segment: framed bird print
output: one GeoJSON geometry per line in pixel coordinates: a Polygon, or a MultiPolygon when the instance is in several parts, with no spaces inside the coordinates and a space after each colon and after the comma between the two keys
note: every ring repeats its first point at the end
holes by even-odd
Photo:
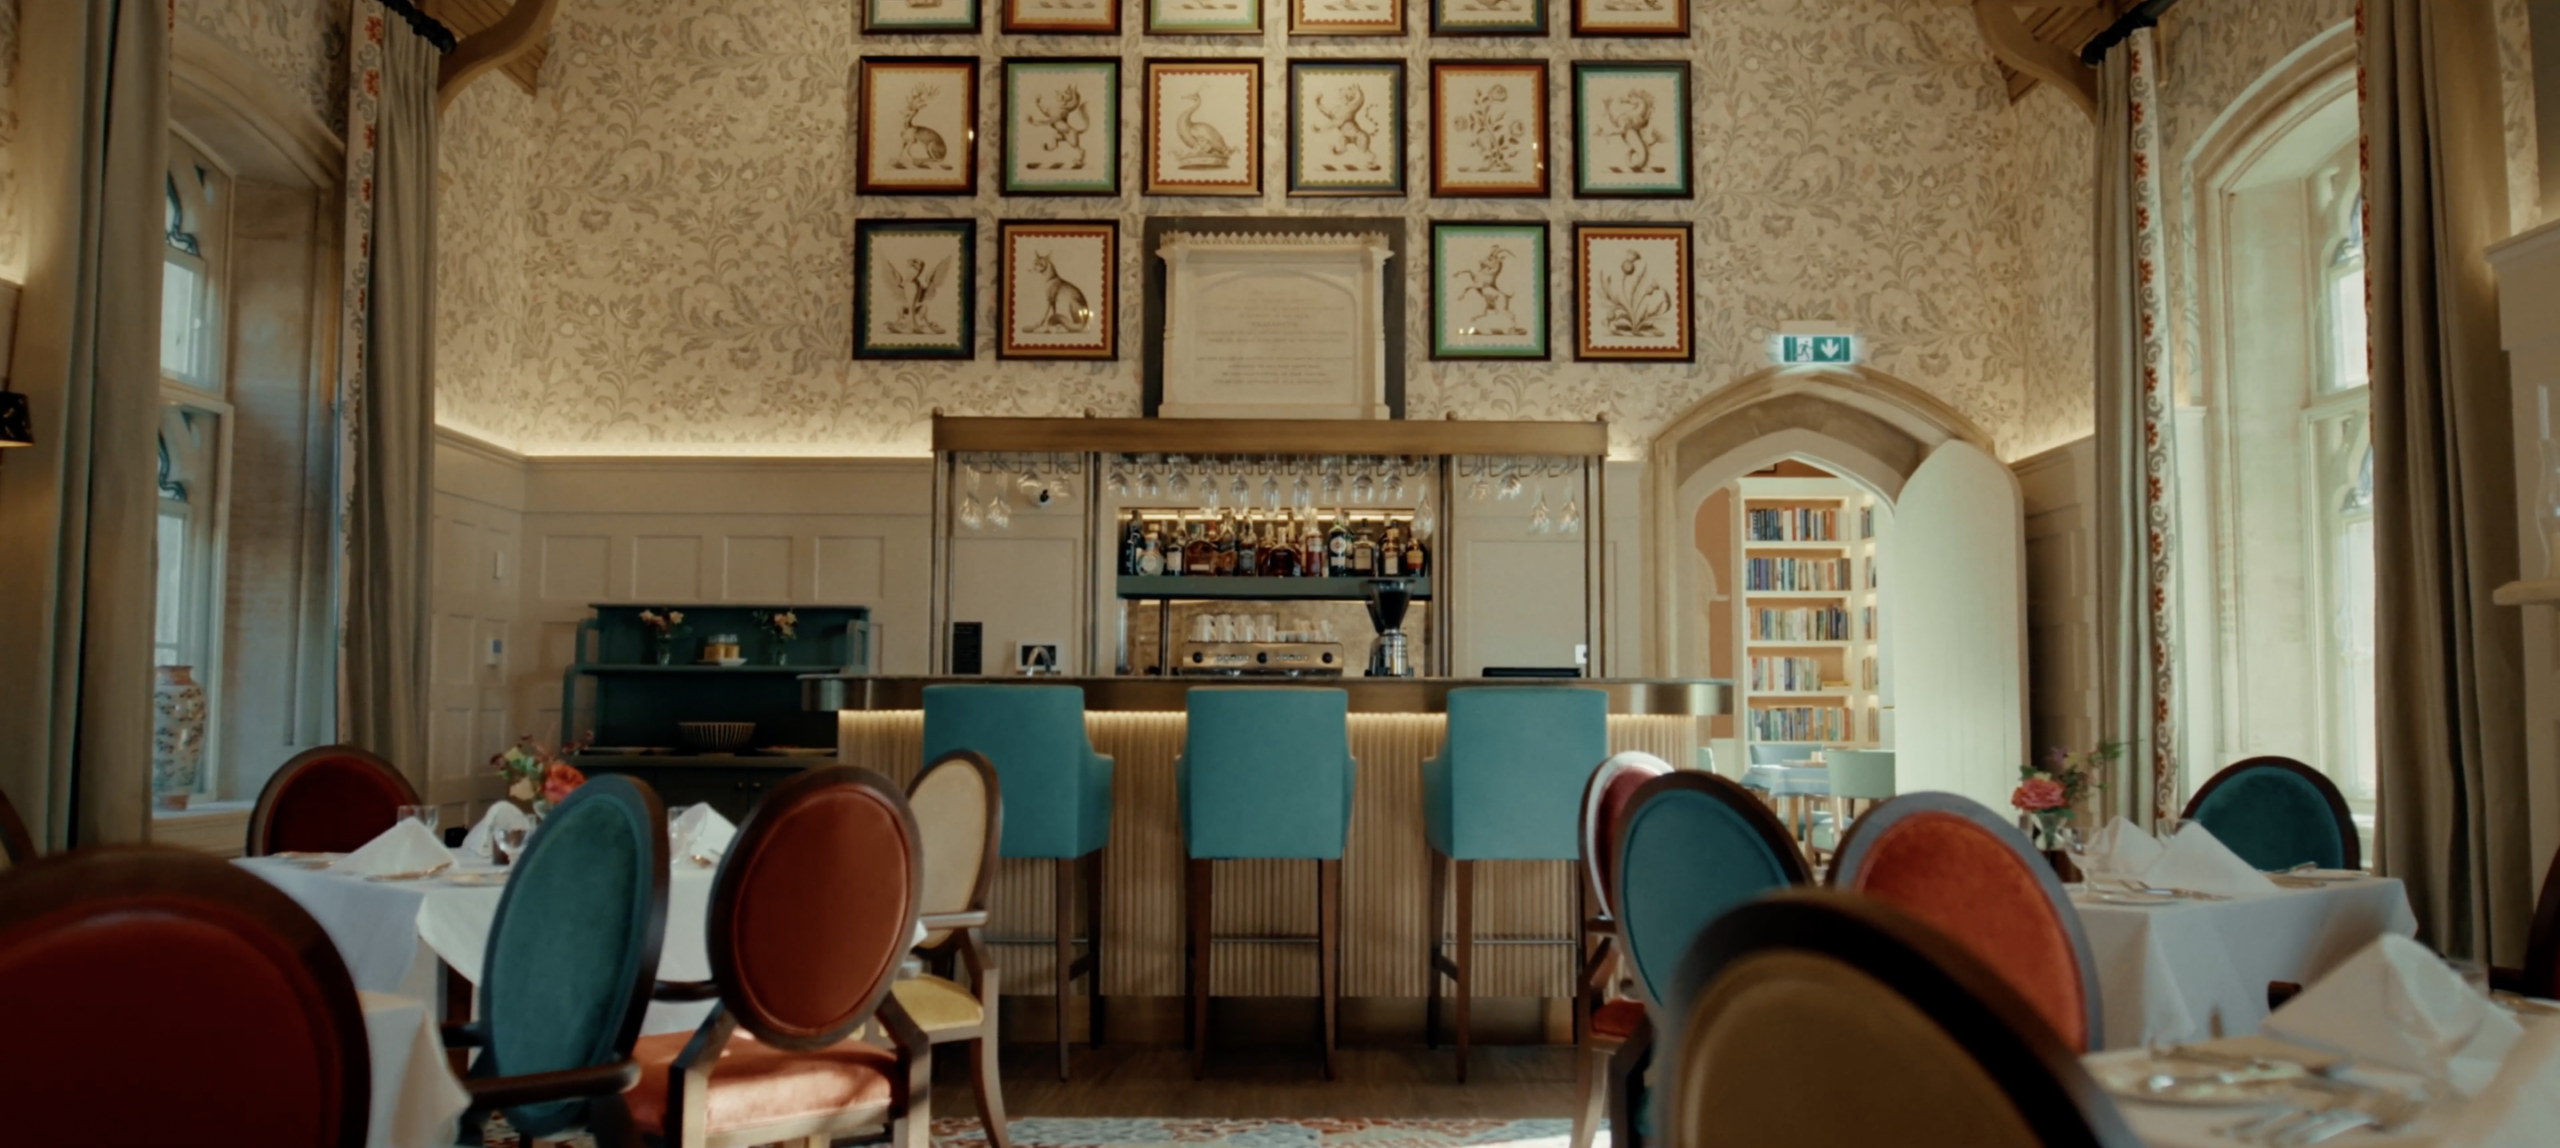
{"type": "Polygon", "coordinates": [[[1293,36],[1400,36],[1404,34],[1405,15],[1404,0],[1288,0],[1290,7],[1289,34],[1293,36]]]}
{"type": "Polygon", "coordinates": [[[1544,146],[1548,119],[1547,70],[1544,61],[1435,61],[1431,63],[1431,195],[1441,197],[1547,197],[1549,190],[1544,146]]]}
{"type": "Polygon", "coordinates": [[[1572,7],[1572,34],[1578,37],[1685,37],[1690,35],[1689,0],[1566,0],[1572,7]]]}
{"type": "Polygon", "coordinates": [[[1008,221],[998,224],[1000,289],[998,357],[1012,359],[1116,359],[1117,298],[1112,289],[1116,278],[1118,225],[1111,221],[1042,221],[1008,221]]]}
{"type": "Polygon", "coordinates": [[[975,195],[977,185],[976,139],[977,61],[973,58],[876,58],[864,58],[859,65],[857,189],[858,194],[975,195]]]}
{"type": "Polygon", "coordinates": [[[975,357],[974,324],[975,220],[858,220],[855,237],[854,357],[859,358],[930,358],[969,359],[975,357]]]}
{"type": "Polygon", "coordinates": [[[1430,33],[1439,37],[1488,36],[1545,36],[1548,31],[1547,0],[1430,0],[1430,33]]]}
{"type": "Polygon", "coordinates": [[[1258,60],[1148,60],[1145,65],[1146,109],[1144,194],[1176,196],[1259,196],[1261,192],[1261,68],[1258,60]]]}
{"type": "Polygon", "coordinates": [[[1000,31],[1009,35],[1119,35],[1121,31],[1121,0],[1001,0],[1000,31]]]}
{"type": "Polygon", "coordinates": [[[1119,195],[1120,191],[1120,64],[1116,58],[1009,58],[1002,63],[1002,195],[1119,195]]]}
{"type": "Polygon", "coordinates": [[[1431,359],[1549,359],[1548,274],[1548,226],[1544,221],[1527,223],[1434,222],[1431,226],[1431,359]]]}
{"type": "Polygon", "coordinates": [[[1578,62],[1572,65],[1575,197],[1582,198],[1691,198],[1689,64],[1680,61],[1578,62]]]}
{"type": "Polygon", "coordinates": [[[862,0],[862,31],[867,34],[950,33],[976,34],[980,29],[980,0],[862,0]]]}
{"type": "Polygon", "coordinates": [[[1218,35],[1259,36],[1262,32],[1262,0],[1143,0],[1145,7],[1144,32],[1150,35],[1218,35]]]}
{"type": "Polygon", "coordinates": [[[1579,361],[1693,362],[1694,319],[1690,224],[1578,223],[1574,225],[1576,306],[1575,355],[1579,361]]]}
{"type": "Polygon", "coordinates": [[[1405,192],[1404,66],[1401,61],[1292,60],[1288,72],[1288,194],[1292,196],[1403,196],[1405,192]]]}

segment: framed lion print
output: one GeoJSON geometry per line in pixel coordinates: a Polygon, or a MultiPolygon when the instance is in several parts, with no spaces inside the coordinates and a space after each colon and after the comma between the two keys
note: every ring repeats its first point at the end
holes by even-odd
{"type": "Polygon", "coordinates": [[[1217,35],[1260,36],[1262,32],[1262,0],[1143,0],[1145,13],[1144,32],[1149,35],[1217,35]]]}
{"type": "Polygon", "coordinates": [[[1145,65],[1144,194],[1174,196],[1259,196],[1261,192],[1261,70],[1259,60],[1148,60],[1145,65]]]}
{"type": "Polygon", "coordinates": [[[1002,65],[1001,136],[1001,193],[1010,196],[1047,195],[1117,196],[1120,192],[1120,62],[1115,58],[1008,58],[1002,65]]]}
{"type": "Polygon", "coordinates": [[[1288,0],[1290,7],[1289,32],[1291,36],[1401,36],[1405,32],[1405,0],[1288,0]]]}
{"type": "Polygon", "coordinates": [[[1575,355],[1581,361],[1693,362],[1694,316],[1690,224],[1576,223],[1573,230],[1576,302],[1575,355]]]}
{"type": "Polygon", "coordinates": [[[854,357],[876,359],[899,358],[974,359],[976,226],[974,220],[858,220],[855,236],[854,357]]]}
{"type": "Polygon", "coordinates": [[[1578,37],[1686,37],[1690,34],[1689,0],[1566,0],[1572,7],[1572,34],[1578,37]]]}
{"type": "Polygon", "coordinates": [[[965,57],[935,58],[880,57],[863,59],[859,65],[857,192],[863,194],[974,195],[977,187],[976,136],[977,60],[965,57]]]}
{"type": "Polygon", "coordinates": [[[1579,198],[1688,198],[1692,195],[1690,143],[1689,64],[1679,61],[1614,61],[1573,63],[1574,194],[1579,198]]]}
{"type": "Polygon", "coordinates": [[[1288,72],[1288,194],[1292,196],[1367,196],[1400,197],[1405,194],[1404,64],[1396,60],[1292,60],[1288,72]]]}
{"type": "Polygon", "coordinates": [[[1111,221],[1007,221],[999,224],[1000,334],[997,345],[999,359],[1116,359],[1117,305],[1113,287],[1116,278],[1118,225],[1111,221]]]}
{"type": "Polygon", "coordinates": [[[1431,226],[1431,359],[1549,359],[1548,256],[1549,226],[1544,222],[1434,222],[1431,226]]]}
{"type": "Polygon", "coordinates": [[[862,0],[862,31],[867,34],[921,34],[944,33],[974,34],[979,31],[981,18],[980,0],[862,0]]]}
{"type": "Polygon", "coordinates": [[[1430,64],[1431,100],[1431,195],[1438,197],[1547,197],[1549,190],[1544,144],[1548,119],[1547,70],[1544,61],[1435,61],[1430,64]]]}
{"type": "Polygon", "coordinates": [[[1121,31],[1121,0],[1001,0],[1000,31],[1008,35],[1119,35],[1121,31]]]}

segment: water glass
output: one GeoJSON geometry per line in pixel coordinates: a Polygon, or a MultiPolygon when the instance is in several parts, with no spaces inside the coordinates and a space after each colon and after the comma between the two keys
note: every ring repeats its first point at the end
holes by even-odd
{"type": "Polygon", "coordinates": [[[440,807],[433,805],[401,805],[396,808],[396,816],[398,820],[413,820],[432,833],[437,829],[440,816],[440,807]]]}
{"type": "Polygon", "coordinates": [[[507,828],[500,832],[496,857],[497,864],[509,866],[518,854],[522,851],[528,835],[528,830],[521,827],[507,828]]]}

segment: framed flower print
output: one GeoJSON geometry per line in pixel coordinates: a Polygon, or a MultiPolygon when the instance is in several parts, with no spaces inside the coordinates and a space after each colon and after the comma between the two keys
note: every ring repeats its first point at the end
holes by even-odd
{"type": "Polygon", "coordinates": [[[1578,198],[1688,198],[1692,197],[1689,64],[1679,61],[1613,61],[1573,63],[1574,194],[1578,198]]]}
{"type": "Polygon", "coordinates": [[[1689,37],[1689,0],[1566,0],[1572,7],[1572,34],[1579,37],[1689,37]]]}
{"type": "Polygon", "coordinates": [[[1288,71],[1288,194],[1292,196],[1403,196],[1405,192],[1404,65],[1397,60],[1292,60],[1288,71]]]}
{"type": "Polygon", "coordinates": [[[946,33],[975,34],[980,30],[980,0],[862,0],[862,31],[867,34],[887,34],[946,33]]]}
{"type": "Polygon", "coordinates": [[[1002,63],[1001,139],[1002,169],[1000,191],[1009,196],[1048,195],[1117,196],[1120,192],[1120,64],[1116,58],[1008,58],[1002,63]]]}
{"type": "Polygon", "coordinates": [[[977,60],[969,57],[932,58],[878,57],[859,61],[857,192],[862,194],[975,195],[977,185],[976,138],[977,60]]]}
{"type": "Polygon", "coordinates": [[[1402,36],[1405,30],[1405,0],[1288,0],[1290,7],[1289,34],[1294,36],[1402,36]]]}
{"type": "Polygon", "coordinates": [[[1145,65],[1146,117],[1143,194],[1172,196],[1259,196],[1261,192],[1261,73],[1259,60],[1148,60],[1145,65]]]}
{"type": "Polygon", "coordinates": [[[1545,148],[1547,117],[1547,70],[1544,61],[1433,61],[1430,66],[1432,117],[1430,194],[1439,197],[1546,197],[1549,193],[1545,148]]]}
{"type": "Polygon", "coordinates": [[[1000,32],[1010,35],[1101,35],[1118,36],[1121,32],[1121,0],[1000,0],[1001,4],[1000,32]]]}
{"type": "Polygon", "coordinates": [[[1575,357],[1587,361],[1693,362],[1694,316],[1690,224],[1574,224],[1576,310],[1575,357]]]}
{"type": "Polygon", "coordinates": [[[999,224],[1000,334],[996,344],[999,359],[1116,359],[1118,225],[1112,221],[1043,221],[1007,221],[999,224]]]}
{"type": "Polygon", "coordinates": [[[1143,0],[1145,7],[1144,32],[1150,35],[1218,35],[1259,36],[1262,32],[1262,0],[1143,0]]]}
{"type": "Polygon", "coordinates": [[[855,237],[854,357],[870,359],[907,358],[968,359],[975,357],[974,324],[975,221],[963,220],[858,220],[855,237]]]}
{"type": "Polygon", "coordinates": [[[1489,36],[1545,36],[1548,32],[1547,0],[1430,0],[1430,33],[1438,37],[1489,36]]]}
{"type": "Polygon", "coordinates": [[[1434,222],[1431,226],[1431,359],[1549,359],[1548,226],[1544,221],[1520,223],[1434,222]]]}

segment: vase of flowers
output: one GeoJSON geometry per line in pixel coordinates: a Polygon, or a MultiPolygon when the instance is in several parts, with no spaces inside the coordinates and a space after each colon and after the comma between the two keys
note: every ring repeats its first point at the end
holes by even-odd
{"type": "Polygon", "coordinates": [[[538,820],[585,782],[584,774],[564,759],[583,748],[583,742],[564,743],[556,753],[525,736],[514,746],[491,758],[491,763],[506,783],[506,801],[534,820],[538,820]]]}
{"type": "Polygon", "coordinates": [[[647,632],[651,657],[655,664],[665,666],[672,662],[674,636],[682,632],[684,613],[676,610],[659,611],[645,608],[638,613],[638,619],[647,632]]]}
{"type": "Polygon", "coordinates": [[[2073,880],[2077,875],[2068,855],[2068,838],[2079,806],[2091,795],[2105,788],[2106,774],[2122,753],[2121,744],[2107,743],[2077,754],[2053,747],[2041,762],[2019,766],[2020,782],[2010,797],[2012,804],[2021,814],[2022,825],[2064,881],[2073,880]]]}
{"type": "Polygon", "coordinates": [[[795,611],[785,609],[772,611],[755,611],[752,616],[769,637],[767,649],[771,665],[778,666],[788,665],[789,643],[796,638],[797,619],[795,611]]]}

